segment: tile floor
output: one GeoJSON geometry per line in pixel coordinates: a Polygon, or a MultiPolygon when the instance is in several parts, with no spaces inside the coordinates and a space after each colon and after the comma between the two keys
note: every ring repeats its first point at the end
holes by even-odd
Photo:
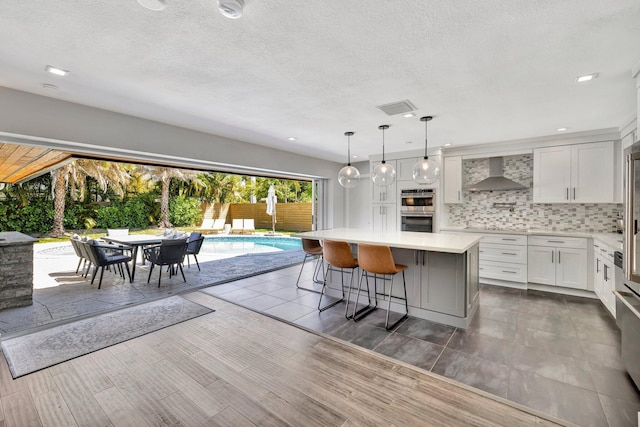
{"type": "MultiPolygon", "coordinates": [[[[640,394],[624,370],[620,358],[620,334],[615,322],[603,306],[596,300],[483,285],[480,291],[480,309],[468,330],[463,330],[410,317],[389,333],[384,328],[385,310],[379,309],[358,323],[345,319],[343,303],[321,313],[317,312],[318,294],[296,289],[295,284],[300,268],[296,266],[241,280],[208,288],[201,291],[319,332],[333,336],[414,365],[581,426],[636,426],[640,407],[640,394]]],[[[306,266],[302,280],[307,287],[311,285],[311,268],[306,266]]]]}

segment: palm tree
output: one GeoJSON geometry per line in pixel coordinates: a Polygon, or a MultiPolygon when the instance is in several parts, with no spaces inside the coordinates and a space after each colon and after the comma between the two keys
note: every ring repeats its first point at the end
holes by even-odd
{"type": "Polygon", "coordinates": [[[129,175],[122,164],[113,162],[82,159],[78,159],[59,168],[51,172],[52,178],[52,186],[54,202],[54,213],[53,226],[50,234],[54,236],[60,237],[64,235],[64,215],[67,190],[70,186],[70,195],[73,200],[83,200],[86,186],[86,181],[87,177],[91,177],[95,179],[100,189],[104,192],[109,186],[115,191],[121,193],[129,179],[129,175]]]}
{"type": "Polygon", "coordinates": [[[169,192],[171,179],[177,179],[185,181],[193,181],[200,185],[204,186],[205,184],[200,181],[198,177],[198,172],[166,167],[144,166],[140,166],[141,171],[148,176],[151,181],[161,182],[161,196],[160,219],[157,225],[162,228],[169,228],[173,226],[169,220],[169,192]]]}

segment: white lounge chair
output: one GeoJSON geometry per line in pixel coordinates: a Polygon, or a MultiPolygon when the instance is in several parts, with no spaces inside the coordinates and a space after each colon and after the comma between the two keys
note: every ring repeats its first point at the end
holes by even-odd
{"type": "Polygon", "coordinates": [[[243,233],[251,233],[251,234],[255,233],[255,228],[254,219],[244,219],[243,226],[243,233]]]}
{"type": "Polygon", "coordinates": [[[242,233],[244,230],[244,223],[243,225],[244,220],[242,219],[232,219],[231,232],[232,233],[242,233]]]}

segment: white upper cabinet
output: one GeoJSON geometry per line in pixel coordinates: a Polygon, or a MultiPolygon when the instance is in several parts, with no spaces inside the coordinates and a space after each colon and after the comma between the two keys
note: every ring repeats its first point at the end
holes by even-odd
{"type": "Polygon", "coordinates": [[[443,182],[444,194],[443,199],[444,203],[463,203],[462,190],[462,156],[451,156],[449,157],[445,157],[443,161],[443,182]]]}
{"type": "Polygon", "coordinates": [[[409,158],[396,160],[397,166],[397,181],[413,181],[413,169],[415,165],[421,158],[417,157],[409,158]]]}
{"type": "Polygon", "coordinates": [[[615,184],[614,169],[614,145],[611,141],[594,143],[549,147],[534,149],[533,198],[533,203],[614,203],[615,199],[614,188],[615,184]]]}

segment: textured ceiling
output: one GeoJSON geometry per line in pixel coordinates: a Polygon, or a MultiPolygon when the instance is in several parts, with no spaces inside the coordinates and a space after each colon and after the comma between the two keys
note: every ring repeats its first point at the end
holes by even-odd
{"type": "Polygon", "coordinates": [[[330,160],[346,161],[346,131],[353,131],[352,152],[362,158],[381,151],[380,123],[393,125],[386,133],[386,151],[419,150],[424,142],[424,125],[418,119],[421,114],[436,116],[429,124],[429,146],[451,143],[461,145],[552,135],[561,126],[572,132],[617,127],[636,113],[635,86],[630,71],[640,60],[640,3],[636,0],[447,1],[401,0],[251,0],[239,20],[226,19],[218,12],[216,0],[167,0],[164,11],[149,11],[133,0],[3,0],[0,16],[0,85],[330,160]],[[389,117],[374,107],[406,98],[417,106],[417,118],[389,117]],[[57,77],[43,71],[47,63],[71,71],[67,77],[57,77]],[[597,72],[598,79],[581,86],[574,82],[576,76],[597,72]],[[44,90],[43,83],[55,84],[59,90],[44,90]]]}

